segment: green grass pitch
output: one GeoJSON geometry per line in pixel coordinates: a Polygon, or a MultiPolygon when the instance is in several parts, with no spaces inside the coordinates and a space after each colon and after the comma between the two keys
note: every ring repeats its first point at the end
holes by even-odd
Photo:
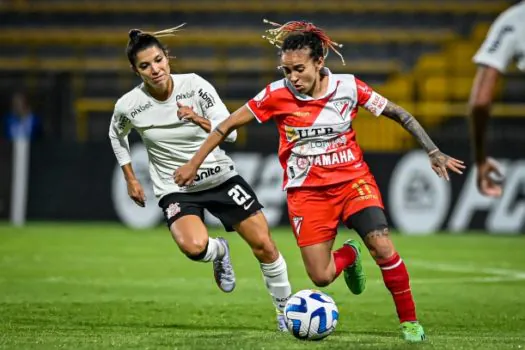
{"type": "MultiPolygon", "coordinates": [[[[214,283],[211,264],[194,263],[181,254],[164,227],[146,231],[132,231],[115,224],[31,224],[20,230],[0,223],[0,349],[232,349],[403,349],[407,348],[464,349],[519,349],[525,347],[525,236],[514,237],[477,234],[454,235],[444,234],[422,237],[394,235],[393,239],[410,272],[420,320],[429,338],[425,344],[409,346],[401,339],[391,297],[382,283],[379,270],[368,254],[363,259],[369,282],[364,295],[354,296],[347,290],[342,278],[323,290],[333,296],[340,310],[340,322],[334,334],[321,342],[304,342],[276,332],[274,309],[264,287],[258,265],[246,244],[235,234],[224,234],[230,242],[238,286],[232,294],[223,294],[214,283]]],[[[298,249],[288,228],[273,230],[274,237],[288,264],[290,277],[294,291],[313,287],[304,270],[298,249]]],[[[337,245],[355,234],[342,230],[337,245]]],[[[223,234],[220,230],[211,230],[212,235],[223,234]]]]}

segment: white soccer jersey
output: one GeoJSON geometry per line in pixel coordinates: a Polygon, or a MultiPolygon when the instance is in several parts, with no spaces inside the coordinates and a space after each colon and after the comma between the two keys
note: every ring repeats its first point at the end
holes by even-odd
{"type": "Polygon", "coordinates": [[[494,68],[501,72],[505,72],[510,62],[514,60],[520,70],[525,71],[525,0],[506,10],[495,20],[490,29],[484,42],[472,60],[477,64],[483,64],[494,68]]]}
{"type": "MultiPolygon", "coordinates": [[[[131,162],[128,135],[132,128],[136,129],[140,135],[147,150],[149,161],[149,171],[156,197],[160,199],[164,195],[175,192],[195,192],[215,187],[237,174],[235,170],[233,161],[218,147],[208,155],[197,173],[194,183],[190,186],[179,187],[174,181],[173,174],[176,169],[189,161],[208,135],[203,129],[191,122],[182,120],[177,116],[177,102],[190,107],[199,115],[210,120],[212,130],[221,122],[229,116],[229,112],[212,85],[201,77],[195,74],[171,74],[174,85],[174,89],[171,96],[165,101],[155,100],[146,90],[143,83],[121,97],[116,103],[109,130],[109,135],[114,152],[118,161],[121,166],[131,162]]],[[[225,140],[233,143],[236,138],[235,130],[225,140]]]]}

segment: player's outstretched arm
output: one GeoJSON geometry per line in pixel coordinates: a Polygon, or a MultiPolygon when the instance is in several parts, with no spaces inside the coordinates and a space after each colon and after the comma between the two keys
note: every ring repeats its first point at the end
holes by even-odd
{"type": "Polygon", "coordinates": [[[386,107],[381,114],[393,120],[401,125],[414,137],[429,156],[432,168],[438,176],[449,180],[447,168],[458,174],[462,174],[462,169],[465,168],[463,161],[455,159],[441,152],[417,120],[406,110],[388,100],[386,107]]]}
{"type": "Polygon", "coordinates": [[[226,138],[228,134],[251,121],[255,118],[251,111],[245,105],[236,111],[217,126],[210,134],[189,162],[177,169],[174,174],[174,181],[180,186],[187,186],[192,183],[198,169],[208,155],[226,138]]]}

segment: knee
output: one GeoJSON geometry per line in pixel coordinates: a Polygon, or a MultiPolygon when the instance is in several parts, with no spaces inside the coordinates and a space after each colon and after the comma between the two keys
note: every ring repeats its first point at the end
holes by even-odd
{"type": "Polygon", "coordinates": [[[184,254],[189,258],[191,259],[195,259],[196,257],[200,257],[204,252],[204,255],[208,244],[208,238],[204,238],[206,239],[193,239],[183,242],[180,243],[179,247],[184,254]]]}
{"type": "Polygon", "coordinates": [[[267,229],[263,229],[259,230],[253,230],[250,235],[246,236],[245,234],[245,239],[251,248],[254,255],[260,263],[272,263],[278,258],[279,254],[275,244],[272,239],[270,234],[267,229]]]}
{"type": "Polygon", "coordinates": [[[373,231],[367,234],[365,238],[365,242],[369,250],[372,257],[376,260],[388,259],[395,253],[395,249],[393,244],[390,238],[388,228],[383,230],[379,230],[373,231]]]}
{"type": "Polygon", "coordinates": [[[252,244],[251,246],[253,253],[258,260],[262,263],[270,263],[274,261],[279,257],[279,253],[274,243],[269,236],[266,238],[258,241],[252,244]]]}
{"type": "Polygon", "coordinates": [[[325,287],[329,285],[332,281],[333,279],[326,275],[316,274],[310,274],[309,276],[314,285],[318,287],[325,287]]]}

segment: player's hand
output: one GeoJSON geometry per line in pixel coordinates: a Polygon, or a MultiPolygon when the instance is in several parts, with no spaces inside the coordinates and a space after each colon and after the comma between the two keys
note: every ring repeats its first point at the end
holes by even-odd
{"type": "Polygon", "coordinates": [[[199,168],[194,166],[190,163],[187,163],[175,170],[175,171],[173,176],[176,184],[180,186],[188,186],[192,184],[196,175],[198,169],[199,168]]]}
{"type": "Polygon", "coordinates": [[[477,186],[480,193],[486,196],[493,197],[500,197],[503,192],[502,184],[504,179],[500,166],[494,159],[490,158],[486,158],[484,162],[477,164],[477,186]]]}
{"type": "Polygon", "coordinates": [[[448,182],[450,179],[448,173],[448,169],[458,174],[463,174],[462,170],[466,168],[463,161],[453,158],[445,154],[438,150],[436,150],[429,153],[429,155],[431,166],[434,171],[440,178],[445,178],[448,182]]]}
{"type": "Polygon", "coordinates": [[[184,106],[184,105],[179,102],[177,102],[178,109],[177,114],[178,118],[182,120],[190,121],[196,123],[197,120],[199,116],[193,111],[193,107],[184,106]]]}
{"type": "Polygon", "coordinates": [[[138,206],[145,207],[146,203],[146,197],[144,193],[143,189],[139,181],[135,179],[133,180],[127,181],[127,188],[129,197],[135,202],[138,206]]]}

